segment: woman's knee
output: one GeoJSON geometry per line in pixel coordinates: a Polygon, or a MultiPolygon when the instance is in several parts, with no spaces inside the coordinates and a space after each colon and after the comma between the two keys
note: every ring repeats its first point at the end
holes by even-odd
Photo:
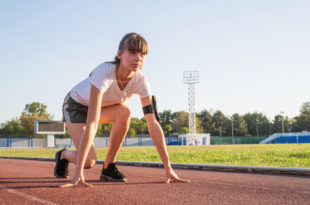
{"type": "Polygon", "coordinates": [[[89,158],[91,159],[87,159],[84,166],[85,169],[89,169],[95,166],[96,162],[96,158],[89,158]]]}
{"type": "Polygon", "coordinates": [[[85,169],[89,169],[93,167],[94,167],[94,166],[96,163],[97,158],[95,148],[93,144],[90,149],[89,153],[86,159],[84,167],[85,169]]]}
{"type": "Polygon", "coordinates": [[[131,112],[128,106],[124,105],[121,105],[121,107],[117,113],[117,120],[127,122],[129,122],[131,118],[131,112]]]}

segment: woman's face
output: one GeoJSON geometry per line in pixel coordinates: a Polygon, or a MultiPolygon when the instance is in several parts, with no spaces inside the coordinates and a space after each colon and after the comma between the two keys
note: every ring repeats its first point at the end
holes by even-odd
{"type": "Polygon", "coordinates": [[[137,52],[125,50],[124,52],[118,52],[118,56],[120,60],[120,66],[122,66],[126,68],[131,71],[136,71],[142,68],[144,64],[144,61],[145,55],[139,52],[137,52]]]}

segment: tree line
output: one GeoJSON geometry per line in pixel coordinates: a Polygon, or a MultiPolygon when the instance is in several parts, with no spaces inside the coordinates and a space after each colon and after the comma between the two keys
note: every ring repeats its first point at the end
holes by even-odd
{"type": "MultiPolygon", "coordinates": [[[[220,111],[209,111],[205,109],[200,112],[196,113],[196,133],[209,133],[213,136],[267,136],[273,133],[288,132],[298,132],[310,130],[310,102],[304,102],[301,107],[299,115],[292,118],[279,114],[275,116],[272,120],[269,120],[265,114],[259,112],[247,113],[243,115],[236,113],[231,116],[227,116],[220,111]]],[[[33,136],[33,120],[52,120],[54,115],[47,113],[47,106],[42,103],[34,102],[26,105],[19,118],[14,118],[1,124],[0,129],[0,134],[27,135],[33,136]]],[[[166,137],[173,133],[185,134],[188,133],[188,113],[184,111],[173,112],[170,110],[165,110],[159,113],[160,119],[160,123],[166,137]]],[[[148,135],[148,130],[145,118],[133,118],[132,117],[128,134],[129,137],[133,137],[139,135],[148,135]]],[[[113,122],[108,124],[102,124],[98,126],[97,135],[100,136],[108,136],[111,130],[113,122]]],[[[64,137],[70,137],[67,133],[64,137]]]]}

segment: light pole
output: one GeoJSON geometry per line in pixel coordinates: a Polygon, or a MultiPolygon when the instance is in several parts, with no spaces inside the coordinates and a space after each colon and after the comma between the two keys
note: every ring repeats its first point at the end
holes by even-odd
{"type": "Polygon", "coordinates": [[[195,98],[194,85],[198,83],[199,83],[199,72],[197,71],[184,71],[183,74],[183,78],[184,84],[188,84],[188,93],[189,113],[189,139],[187,139],[187,144],[190,144],[195,145],[197,140],[196,137],[196,127],[195,108],[195,98]]]}
{"type": "Polygon", "coordinates": [[[284,111],[279,112],[283,115],[281,115],[282,123],[282,133],[284,133],[284,111]]]}
{"type": "Polygon", "coordinates": [[[231,118],[232,126],[232,142],[234,145],[234,119],[233,114],[231,118]]]}

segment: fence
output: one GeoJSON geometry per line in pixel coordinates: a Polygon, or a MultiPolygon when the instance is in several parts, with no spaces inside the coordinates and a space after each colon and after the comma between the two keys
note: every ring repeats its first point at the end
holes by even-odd
{"type": "Polygon", "coordinates": [[[260,141],[266,138],[266,136],[253,136],[229,137],[222,137],[212,136],[211,139],[211,145],[234,144],[259,144],[260,141]]]}
{"type": "MultiPolygon", "coordinates": [[[[0,148],[45,148],[46,146],[46,138],[0,138],[0,148]]],[[[149,137],[139,137],[135,138],[125,138],[123,143],[122,146],[152,146],[154,145],[153,140],[149,137]]],[[[55,138],[55,147],[75,147],[71,138],[55,138]]],[[[102,148],[107,147],[109,142],[109,138],[107,137],[96,137],[94,140],[95,147],[98,148],[102,148]]],[[[166,137],[165,140],[167,145],[173,144],[173,142],[177,141],[177,138],[170,137],[166,137]]]]}
{"type": "MultiPolygon", "coordinates": [[[[123,142],[122,146],[153,146],[154,144],[151,138],[150,137],[148,138],[125,138],[123,142]]],[[[66,147],[64,146],[70,147],[74,147],[74,145],[71,138],[69,139],[67,139],[55,138],[55,147],[66,147]]],[[[99,137],[94,139],[94,143],[96,148],[102,148],[107,147],[109,142],[109,138],[107,137],[99,137]]],[[[170,138],[165,138],[166,142],[168,145],[170,141],[171,142],[172,139],[170,138]]]]}
{"type": "MultiPolygon", "coordinates": [[[[0,148],[42,148],[46,147],[46,138],[0,138],[0,148]]],[[[229,137],[223,137],[211,136],[211,145],[239,144],[260,144],[258,143],[267,137],[264,136],[253,136],[233,137],[235,138],[229,137]]],[[[123,142],[122,146],[154,146],[153,140],[149,137],[144,137],[128,138],[126,137],[123,142]]],[[[55,147],[75,147],[71,138],[55,138],[55,147]]],[[[109,141],[109,137],[96,137],[94,140],[95,148],[103,148],[108,146],[109,141]]],[[[166,137],[165,140],[167,145],[178,145],[182,144],[177,137],[166,137]]],[[[207,145],[205,141],[202,145],[207,145]]]]}

